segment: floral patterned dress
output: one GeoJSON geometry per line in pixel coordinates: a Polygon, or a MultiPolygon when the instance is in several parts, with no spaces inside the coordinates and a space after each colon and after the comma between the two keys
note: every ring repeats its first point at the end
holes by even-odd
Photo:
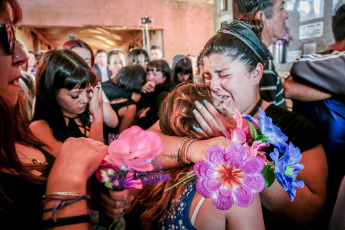
{"type": "Polygon", "coordinates": [[[196,191],[196,182],[194,182],[187,186],[186,186],[185,190],[178,196],[174,198],[170,206],[164,215],[163,220],[160,225],[160,229],[165,230],[183,230],[195,230],[197,229],[193,226],[189,217],[189,211],[190,205],[196,191]]]}

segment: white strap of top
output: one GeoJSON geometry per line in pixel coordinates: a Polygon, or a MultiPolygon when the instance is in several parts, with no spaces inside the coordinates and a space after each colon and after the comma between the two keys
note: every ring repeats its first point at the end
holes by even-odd
{"type": "Polygon", "coordinates": [[[205,200],[205,197],[202,197],[199,201],[193,213],[191,220],[192,225],[194,226],[194,223],[198,212],[201,206],[205,200]]]}

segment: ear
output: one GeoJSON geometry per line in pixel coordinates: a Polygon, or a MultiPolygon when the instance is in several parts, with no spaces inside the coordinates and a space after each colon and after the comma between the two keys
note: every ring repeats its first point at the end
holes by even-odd
{"type": "Polygon", "coordinates": [[[266,20],[266,16],[264,12],[260,10],[261,11],[257,11],[254,16],[254,18],[259,20],[263,22],[266,20]]]}
{"type": "Polygon", "coordinates": [[[253,80],[253,82],[255,85],[259,84],[263,74],[263,64],[259,62],[253,71],[250,73],[253,80]]]}

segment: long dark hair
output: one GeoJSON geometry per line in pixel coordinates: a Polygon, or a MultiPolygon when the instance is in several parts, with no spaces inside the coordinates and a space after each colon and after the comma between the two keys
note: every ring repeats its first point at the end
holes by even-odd
{"type": "MultiPolygon", "coordinates": [[[[41,146],[43,145],[32,133],[29,127],[27,116],[25,111],[25,105],[23,97],[20,94],[19,97],[18,102],[15,107],[11,107],[7,99],[7,96],[0,92],[0,172],[8,172],[29,181],[36,183],[41,183],[44,179],[44,178],[32,175],[29,170],[36,169],[33,164],[22,164],[18,157],[15,147],[15,143],[17,143],[28,146],[41,146]]],[[[0,194],[2,189],[0,187],[0,194]]]]}
{"type": "Polygon", "coordinates": [[[147,71],[152,70],[154,69],[152,68],[156,68],[156,71],[162,71],[163,75],[165,78],[166,79],[164,83],[170,83],[171,81],[171,69],[169,65],[166,60],[160,59],[162,60],[154,60],[149,62],[147,66],[147,71]]]}
{"type": "Polygon", "coordinates": [[[189,58],[186,57],[177,62],[175,66],[174,65],[173,74],[172,81],[175,82],[179,82],[178,78],[178,74],[180,73],[184,74],[188,74],[191,76],[186,80],[192,80],[193,71],[192,64],[189,58]]]}
{"type": "MultiPolygon", "coordinates": [[[[34,120],[44,120],[47,122],[51,129],[55,138],[60,141],[63,142],[69,137],[66,124],[60,107],[57,102],[56,97],[60,89],[64,88],[70,90],[76,87],[82,89],[94,84],[97,79],[85,61],[73,51],[66,49],[58,49],[56,50],[50,50],[43,55],[38,65],[37,72],[37,87],[34,120]]],[[[79,115],[80,120],[84,126],[89,126],[90,124],[88,108],[85,112],[79,115]]]]}
{"type": "Polygon", "coordinates": [[[145,71],[143,67],[139,65],[133,65],[131,66],[126,66],[120,69],[119,73],[117,74],[116,78],[114,78],[115,82],[114,83],[118,86],[130,92],[135,92],[140,93],[141,91],[141,87],[145,80],[145,71]]]}

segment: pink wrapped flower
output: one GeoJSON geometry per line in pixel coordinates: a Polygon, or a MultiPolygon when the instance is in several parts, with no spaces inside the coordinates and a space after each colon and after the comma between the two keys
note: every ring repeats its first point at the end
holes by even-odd
{"type": "Polygon", "coordinates": [[[153,170],[153,166],[150,161],[161,153],[163,149],[163,144],[159,136],[155,133],[151,131],[146,131],[137,126],[133,126],[125,130],[119,135],[118,139],[112,141],[110,145],[109,144],[108,154],[104,159],[109,163],[115,165],[119,167],[128,167],[132,169],[137,171],[144,172],[153,170]]]}
{"type": "Polygon", "coordinates": [[[242,144],[232,144],[226,150],[224,147],[217,145],[210,147],[207,152],[207,160],[198,162],[194,167],[194,172],[197,178],[198,178],[196,186],[198,192],[205,198],[212,198],[213,202],[218,209],[223,210],[230,209],[234,203],[241,207],[247,207],[252,204],[254,197],[254,193],[259,193],[264,189],[265,183],[265,179],[261,173],[264,167],[264,163],[259,157],[255,156],[248,157],[247,149],[242,144]]]}
{"type": "Polygon", "coordinates": [[[236,120],[237,127],[228,131],[224,131],[224,135],[230,140],[234,143],[237,143],[242,144],[247,141],[251,140],[252,138],[249,127],[249,122],[247,119],[243,119],[241,114],[238,110],[234,109],[235,116],[234,117],[235,122],[236,120]]]}

